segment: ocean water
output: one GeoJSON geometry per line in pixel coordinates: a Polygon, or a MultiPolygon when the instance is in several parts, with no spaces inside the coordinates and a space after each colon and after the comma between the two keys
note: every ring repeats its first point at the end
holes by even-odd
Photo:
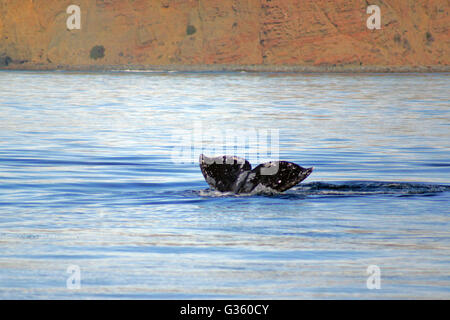
{"type": "Polygon", "coordinates": [[[0,78],[0,299],[198,299],[255,299],[345,299],[450,298],[450,74],[323,74],[195,72],[21,72],[1,71],[0,78]],[[283,194],[223,195],[208,188],[196,161],[200,152],[212,156],[231,151],[250,160],[253,165],[276,158],[316,169],[305,181],[283,194]]]}

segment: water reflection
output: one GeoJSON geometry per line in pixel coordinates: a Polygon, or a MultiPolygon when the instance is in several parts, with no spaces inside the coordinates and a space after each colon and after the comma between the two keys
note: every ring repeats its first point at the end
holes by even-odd
{"type": "MultiPolygon", "coordinates": [[[[448,74],[357,74],[221,73],[146,73],[138,72],[80,73],[0,72],[0,285],[2,298],[255,298],[345,298],[378,297],[387,298],[448,297],[449,220],[448,216],[450,165],[448,74]],[[314,173],[302,184],[283,194],[271,195],[225,195],[209,190],[196,163],[173,163],[171,154],[179,136],[190,132],[198,121],[208,131],[279,130],[280,158],[316,168],[314,173]],[[366,290],[366,267],[371,264],[379,265],[384,276],[382,291],[366,290]],[[66,267],[71,264],[79,265],[82,273],[81,289],[75,293],[66,288],[66,267]]],[[[205,136],[205,148],[220,148],[221,144],[205,136]]]]}

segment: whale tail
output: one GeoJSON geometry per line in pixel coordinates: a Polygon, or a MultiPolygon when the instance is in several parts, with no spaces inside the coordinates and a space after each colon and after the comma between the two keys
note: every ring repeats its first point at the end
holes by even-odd
{"type": "Polygon", "coordinates": [[[252,191],[259,186],[275,191],[282,192],[296,185],[308,177],[312,172],[314,168],[304,168],[294,163],[285,161],[274,161],[261,164],[256,167],[252,170],[251,165],[247,160],[234,156],[222,156],[211,158],[201,154],[199,158],[200,169],[207,183],[213,188],[221,192],[248,193],[252,191]]]}
{"type": "Polygon", "coordinates": [[[199,162],[201,171],[207,183],[213,188],[221,192],[233,192],[238,193],[242,183],[246,181],[244,178],[251,170],[251,165],[247,160],[234,156],[222,156],[210,158],[201,154],[199,157],[199,162]]]}

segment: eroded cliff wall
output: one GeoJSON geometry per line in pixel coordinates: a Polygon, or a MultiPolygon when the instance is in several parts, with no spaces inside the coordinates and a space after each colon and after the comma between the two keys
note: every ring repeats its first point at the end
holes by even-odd
{"type": "Polygon", "coordinates": [[[450,62],[450,19],[448,15],[450,0],[252,0],[0,0],[0,66],[11,68],[23,66],[35,67],[119,65],[258,65],[343,66],[448,66],[450,62]],[[366,12],[368,5],[379,5],[381,18],[381,29],[369,30],[366,23],[369,16],[366,12]],[[72,3],[80,8],[80,29],[68,30],[67,21],[71,15],[65,11],[72,3]]]}

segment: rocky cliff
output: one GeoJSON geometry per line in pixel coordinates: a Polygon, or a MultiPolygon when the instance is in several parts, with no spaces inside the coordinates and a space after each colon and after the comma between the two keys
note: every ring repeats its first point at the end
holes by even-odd
{"type": "Polygon", "coordinates": [[[224,65],[245,66],[261,66],[346,67],[357,68],[383,66],[442,66],[445,70],[450,64],[450,35],[449,0],[226,0],[0,0],[0,68],[89,68],[97,66],[220,66],[224,65]],[[369,5],[377,5],[380,10],[381,29],[371,29],[367,27],[367,19],[372,15],[366,11],[369,5]],[[78,17],[74,11],[67,10],[70,5],[76,5],[80,9],[78,17]],[[69,24],[79,18],[79,28],[70,28],[69,24]]]}

